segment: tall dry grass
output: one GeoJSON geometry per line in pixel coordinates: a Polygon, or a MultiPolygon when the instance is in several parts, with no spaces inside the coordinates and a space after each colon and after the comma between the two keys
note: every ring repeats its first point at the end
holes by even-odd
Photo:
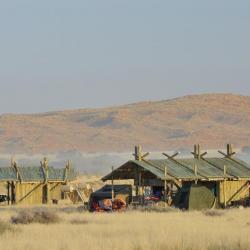
{"type": "Polygon", "coordinates": [[[0,215],[1,219],[5,224],[9,224],[14,230],[4,230],[0,235],[0,241],[4,249],[22,250],[27,249],[58,249],[62,250],[73,249],[117,249],[128,250],[153,249],[157,250],[170,249],[207,249],[211,250],[218,249],[249,249],[250,240],[249,236],[250,230],[250,209],[235,209],[224,211],[186,212],[172,211],[164,213],[151,212],[131,211],[123,213],[105,214],[93,214],[86,212],[76,212],[81,210],[74,208],[69,213],[69,209],[65,212],[64,208],[51,207],[50,210],[59,216],[59,222],[52,224],[43,224],[34,222],[26,225],[15,224],[11,224],[11,217],[18,215],[23,208],[0,209],[0,215]]]}

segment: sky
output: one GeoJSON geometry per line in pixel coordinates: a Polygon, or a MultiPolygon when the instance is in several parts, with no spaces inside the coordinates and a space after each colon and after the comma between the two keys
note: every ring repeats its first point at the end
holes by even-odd
{"type": "Polygon", "coordinates": [[[250,0],[237,0],[188,0],[171,1],[165,0],[87,0],[48,0],[38,1],[18,0],[6,1],[0,0],[0,113],[30,113],[79,108],[91,108],[111,106],[148,100],[159,100],[173,98],[185,95],[204,93],[234,93],[250,96],[250,0]]]}

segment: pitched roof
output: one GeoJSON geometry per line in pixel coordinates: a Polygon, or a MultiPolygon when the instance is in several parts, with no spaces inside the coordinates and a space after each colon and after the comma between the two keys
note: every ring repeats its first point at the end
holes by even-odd
{"type": "MultiPolygon", "coordinates": [[[[18,170],[20,174],[21,180],[24,182],[43,182],[45,179],[44,172],[42,166],[38,167],[32,166],[34,167],[18,167],[18,170]]],[[[74,169],[69,169],[69,171],[67,175],[65,172],[65,168],[60,168],[62,169],[52,167],[48,167],[48,179],[46,180],[53,182],[53,181],[58,182],[58,181],[63,182],[67,176],[67,178],[70,181],[76,179],[76,173],[74,169]]],[[[17,174],[14,168],[10,167],[0,167],[0,181],[18,181],[17,174]]]]}
{"type": "Polygon", "coordinates": [[[160,179],[165,179],[165,166],[167,171],[167,179],[192,180],[223,180],[224,178],[231,179],[250,179],[250,166],[246,163],[237,158],[232,158],[229,157],[225,158],[202,158],[198,159],[196,158],[174,159],[150,160],[145,160],[139,161],[135,160],[129,161],[111,173],[107,175],[102,178],[103,181],[114,179],[134,179],[136,172],[136,166],[137,166],[147,172],[160,179]],[[224,165],[225,167],[225,174],[224,171],[224,165]]]}

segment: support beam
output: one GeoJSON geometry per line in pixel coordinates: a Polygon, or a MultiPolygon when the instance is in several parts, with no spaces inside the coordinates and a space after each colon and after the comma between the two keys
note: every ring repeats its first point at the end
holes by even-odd
{"type": "Polygon", "coordinates": [[[167,153],[161,153],[169,159],[173,159],[180,154],[178,153],[180,152],[177,152],[172,155],[168,155],[167,153]]]}
{"type": "Polygon", "coordinates": [[[136,159],[134,160],[141,161],[149,155],[150,153],[148,152],[144,154],[142,154],[142,146],[140,145],[136,146],[135,147],[135,151],[133,155],[135,158],[136,159]]]}
{"type": "Polygon", "coordinates": [[[201,149],[200,144],[196,144],[198,145],[194,145],[194,152],[192,152],[190,153],[194,155],[194,158],[199,159],[200,159],[206,155],[207,153],[208,152],[201,153],[201,149]]]}
{"type": "Polygon", "coordinates": [[[142,203],[142,172],[139,170],[138,176],[139,174],[138,178],[138,180],[139,184],[138,182],[139,194],[139,201],[141,205],[142,203]]]}
{"type": "Polygon", "coordinates": [[[10,199],[11,201],[10,192],[10,184],[11,183],[7,182],[7,193],[8,201],[8,205],[10,205],[10,199]]]}
{"type": "Polygon", "coordinates": [[[139,168],[140,167],[136,166],[136,197],[138,200],[139,192],[139,168]]]}
{"type": "Polygon", "coordinates": [[[114,178],[113,174],[114,168],[113,165],[111,169],[112,171],[112,179],[111,183],[112,187],[111,194],[112,198],[112,202],[113,202],[115,197],[114,190],[114,178]]]}
{"type": "Polygon", "coordinates": [[[135,160],[140,161],[142,160],[142,149],[141,145],[137,145],[139,146],[135,146],[135,150],[134,157],[135,155],[135,160]]]}
{"type": "MultiPolygon", "coordinates": [[[[179,160],[174,159],[174,157],[172,156],[167,155],[169,154],[163,153],[162,152],[163,155],[167,157],[167,158],[180,166],[181,166],[188,170],[189,172],[193,174],[193,173],[192,169],[191,169],[178,161],[179,160]]],[[[207,177],[200,174],[199,175],[200,176],[204,178],[204,179],[209,180],[209,178],[207,178],[207,177]]],[[[198,173],[197,172],[197,176],[198,178],[198,173]]]]}
{"type": "Polygon", "coordinates": [[[44,156],[43,161],[39,162],[41,163],[41,167],[43,171],[44,177],[43,195],[43,199],[42,197],[43,202],[47,204],[48,202],[49,204],[50,196],[50,189],[48,181],[49,177],[49,172],[48,174],[49,169],[48,168],[48,161],[46,157],[45,158],[44,156]]]}
{"type": "Polygon", "coordinates": [[[165,207],[167,207],[167,166],[164,166],[164,195],[165,207]]]}
{"type": "Polygon", "coordinates": [[[17,165],[17,163],[14,159],[14,157],[11,157],[11,167],[15,169],[13,170],[15,170],[17,179],[20,181],[21,184],[23,180],[22,181],[22,177],[21,174],[17,165]]]}
{"type": "Polygon", "coordinates": [[[44,183],[47,183],[48,181],[48,161],[46,157],[45,158],[44,156],[43,161],[40,161],[41,167],[43,171],[44,177],[44,183]]]}
{"type": "Polygon", "coordinates": [[[233,149],[232,144],[227,144],[227,150],[226,148],[227,152],[225,154],[223,151],[219,150],[218,152],[224,156],[233,160],[231,157],[237,153],[233,151],[233,149]]]}
{"type": "Polygon", "coordinates": [[[224,203],[224,208],[226,208],[227,204],[226,198],[227,200],[226,193],[226,181],[227,169],[225,165],[223,167],[224,180],[223,185],[223,189],[224,203]]]}
{"type": "Polygon", "coordinates": [[[68,182],[69,170],[70,172],[71,167],[71,163],[68,159],[68,161],[65,167],[64,176],[64,183],[67,184],[68,182]]]}

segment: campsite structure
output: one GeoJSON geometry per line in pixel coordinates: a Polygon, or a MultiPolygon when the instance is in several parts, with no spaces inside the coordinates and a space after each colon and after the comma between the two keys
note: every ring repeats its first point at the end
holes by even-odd
{"type": "Polygon", "coordinates": [[[178,153],[171,155],[163,153],[166,158],[157,160],[151,159],[145,159],[150,153],[142,154],[141,146],[135,147],[135,159],[127,162],[102,178],[103,181],[112,180],[122,180],[133,179],[136,187],[136,192],[137,202],[144,203],[144,188],[147,187],[158,190],[162,190],[163,194],[162,198],[165,202],[180,208],[189,209],[200,209],[216,207],[227,207],[236,204],[248,205],[250,195],[249,191],[250,183],[250,166],[245,162],[235,157],[235,152],[233,152],[232,145],[228,144],[226,153],[218,151],[223,157],[215,157],[211,158],[207,157],[207,152],[201,153],[200,145],[195,145],[193,154],[193,158],[177,158],[178,153]]]}
{"type": "Polygon", "coordinates": [[[71,168],[69,161],[64,169],[54,168],[48,165],[48,162],[46,158],[44,158],[40,166],[34,167],[22,167],[18,166],[16,162],[12,160],[10,167],[0,167],[0,183],[6,187],[6,194],[8,199],[8,204],[27,204],[31,205],[36,204],[46,204],[52,201],[57,201],[62,198],[62,192],[61,190],[62,186],[75,179],[76,177],[76,173],[73,168],[71,168]]]}

